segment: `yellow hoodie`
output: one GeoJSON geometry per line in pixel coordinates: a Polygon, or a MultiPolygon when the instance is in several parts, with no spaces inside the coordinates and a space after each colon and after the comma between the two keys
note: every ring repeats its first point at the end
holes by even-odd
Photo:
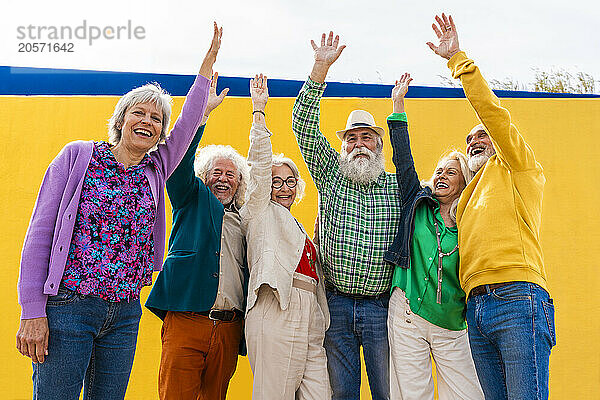
{"type": "Polygon", "coordinates": [[[464,52],[458,52],[447,62],[454,78],[460,78],[465,94],[493,142],[496,152],[477,173],[474,178],[464,190],[460,198],[457,211],[457,223],[459,231],[460,261],[460,283],[466,294],[479,285],[514,281],[525,281],[535,283],[547,290],[546,277],[541,246],[539,240],[543,191],[545,179],[541,165],[536,160],[533,152],[511,121],[510,113],[501,106],[499,100],[490,89],[473,60],[467,58],[464,52]]]}

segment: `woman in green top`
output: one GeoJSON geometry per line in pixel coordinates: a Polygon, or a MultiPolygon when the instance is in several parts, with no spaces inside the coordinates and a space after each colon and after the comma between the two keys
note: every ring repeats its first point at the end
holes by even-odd
{"type": "Polygon", "coordinates": [[[388,332],[390,348],[390,390],[392,399],[434,399],[431,357],[435,360],[439,399],[483,399],[484,397],[477,378],[469,347],[465,318],[465,292],[461,289],[458,277],[459,257],[455,213],[460,194],[472,177],[465,154],[454,151],[440,159],[430,180],[421,184],[416,173],[410,147],[404,101],[411,79],[409,74],[404,74],[392,90],[393,114],[387,117],[393,150],[393,161],[395,165],[403,204],[400,228],[393,244],[385,256],[386,260],[396,265],[394,272],[388,318],[388,332]]]}

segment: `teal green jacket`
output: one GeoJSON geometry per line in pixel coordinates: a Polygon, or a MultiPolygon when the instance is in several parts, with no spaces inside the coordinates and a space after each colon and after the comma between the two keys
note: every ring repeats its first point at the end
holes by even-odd
{"type": "MultiPolygon", "coordinates": [[[[167,192],[172,206],[172,229],[170,233],[168,255],[145,304],[145,306],[163,320],[167,311],[185,311],[198,312],[209,311],[215,302],[218,288],[219,266],[219,256],[221,248],[221,234],[224,211],[222,203],[213,195],[209,189],[194,173],[194,160],[197,147],[204,131],[204,124],[198,130],[181,162],[166,183],[167,192]]],[[[247,298],[248,266],[244,264],[244,298],[247,298]]]]}

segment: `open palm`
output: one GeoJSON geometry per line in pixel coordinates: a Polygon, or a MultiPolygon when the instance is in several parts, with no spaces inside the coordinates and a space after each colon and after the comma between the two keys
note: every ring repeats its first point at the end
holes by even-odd
{"type": "Polygon", "coordinates": [[[427,45],[437,54],[446,59],[450,59],[455,54],[460,51],[457,31],[451,16],[446,16],[443,12],[441,17],[436,15],[435,19],[438,25],[432,23],[432,27],[439,40],[438,46],[436,46],[431,42],[427,42],[427,45]]]}
{"type": "Polygon", "coordinates": [[[395,102],[403,99],[407,93],[410,83],[412,79],[409,73],[404,73],[400,79],[396,81],[391,95],[393,101],[395,102]]]}
{"type": "Polygon", "coordinates": [[[250,80],[250,93],[253,105],[255,110],[263,110],[266,106],[269,96],[267,82],[267,77],[261,74],[254,76],[256,77],[250,80]]]}
{"type": "Polygon", "coordinates": [[[345,45],[339,46],[339,36],[337,35],[334,37],[333,31],[330,31],[328,36],[324,33],[322,34],[321,41],[321,45],[317,46],[313,39],[311,42],[314,51],[315,63],[322,63],[329,66],[335,62],[339,57],[342,52],[346,46],[345,45]]]}

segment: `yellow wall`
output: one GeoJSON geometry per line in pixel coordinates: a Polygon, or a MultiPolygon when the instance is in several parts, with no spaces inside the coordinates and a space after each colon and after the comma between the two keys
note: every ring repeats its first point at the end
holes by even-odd
{"type": "MultiPolygon", "coordinates": [[[[545,192],[542,237],[551,294],[555,297],[558,344],[551,356],[550,398],[555,399],[596,399],[600,380],[600,358],[597,344],[600,339],[600,309],[597,304],[600,279],[598,256],[600,233],[597,207],[600,202],[600,188],[598,184],[597,129],[600,124],[600,99],[505,99],[502,103],[510,109],[513,119],[532,147],[543,166],[548,180],[545,192]]],[[[78,139],[106,140],[106,123],[117,101],[117,97],[0,97],[0,131],[3,135],[0,178],[2,193],[0,208],[2,227],[0,241],[0,292],[5,294],[6,312],[0,322],[0,389],[2,399],[31,399],[31,364],[15,350],[15,334],[18,328],[20,312],[16,290],[21,246],[40,182],[47,165],[67,142],[78,139]]],[[[415,163],[422,178],[430,175],[439,154],[450,147],[464,148],[464,135],[477,121],[465,99],[408,99],[407,104],[415,163]]],[[[137,354],[127,395],[128,399],[156,399],[157,372],[160,350],[160,323],[156,317],[145,311],[141,322],[137,354]]],[[[251,105],[248,98],[228,98],[210,119],[202,143],[229,143],[247,155],[251,105]]],[[[353,108],[371,110],[380,126],[385,126],[385,118],[391,111],[389,99],[324,99],[322,109],[322,129],[336,149],[340,143],[332,132],[344,126],[347,115],[353,108]]],[[[293,136],[290,124],[293,99],[272,98],[267,108],[268,124],[273,133],[273,151],[283,153],[298,161],[302,176],[309,178],[293,136]]],[[[251,375],[247,358],[240,358],[237,371],[231,384],[228,399],[251,399],[251,375]]],[[[293,208],[293,212],[311,233],[316,210],[316,189],[309,179],[306,200],[293,208]]],[[[385,139],[387,170],[393,170],[389,140],[385,139]]],[[[173,115],[178,115],[183,98],[176,98],[173,115]]],[[[367,387],[363,384],[363,399],[369,399],[367,387]]],[[[150,288],[142,290],[142,302],[147,297],[150,288]]]]}

